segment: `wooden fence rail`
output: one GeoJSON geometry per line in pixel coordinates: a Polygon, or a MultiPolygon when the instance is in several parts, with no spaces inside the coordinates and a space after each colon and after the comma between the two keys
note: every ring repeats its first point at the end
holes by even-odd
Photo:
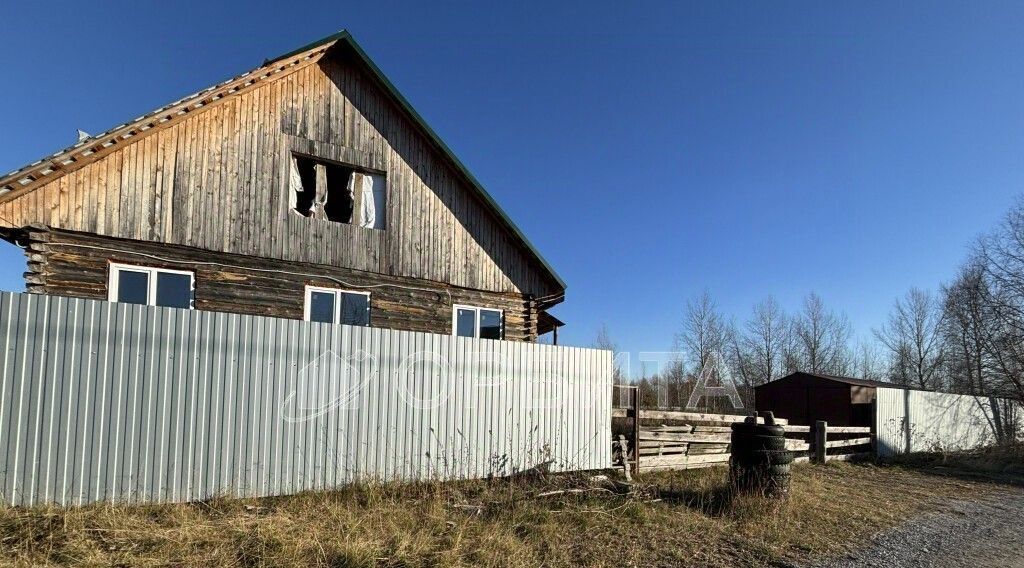
{"type": "Polygon", "coordinates": [[[836,460],[852,460],[870,457],[874,452],[875,437],[870,427],[829,427],[826,421],[817,421],[813,429],[814,438],[813,443],[813,453],[816,462],[821,463],[836,460]],[[829,440],[830,436],[846,436],[860,434],[860,437],[852,438],[835,439],[829,440]],[[829,449],[838,449],[843,448],[843,452],[829,452],[829,449]],[[854,448],[854,452],[849,452],[848,448],[854,448]]]}
{"type": "MultiPolygon", "coordinates": [[[[638,410],[634,408],[613,410],[612,417],[630,418],[630,437],[621,434],[612,444],[619,463],[634,473],[667,469],[687,469],[727,464],[731,456],[731,424],[745,420],[746,416],[698,413],[664,410],[638,410]]],[[[795,453],[795,461],[824,463],[828,461],[861,459],[870,455],[875,439],[870,427],[829,427],[826,422],[819,422],[812,426],[791,425],[783,418],[775,421],[783,426],[787,436],[786,449],[795,453]]],[[[758,421],[763,424],[764,419],[759,416],[758,421]]]]}

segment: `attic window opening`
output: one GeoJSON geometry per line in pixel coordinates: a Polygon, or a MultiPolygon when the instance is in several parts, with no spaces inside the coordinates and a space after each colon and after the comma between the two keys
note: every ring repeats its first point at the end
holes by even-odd
{"type": "Polygon", "coordinates": [[[289,186],[292,209],[303,217],[328,220],[332,222],[357,225],[361,227],[381,230],[385,228],[386,203],[386,181],[384,176],[359,170],[354,167],[294,154],[292,158],[289,186]]]}
{"type": "Polygon", "coordinates": [[[353,218],[353,196],[349,186],[354,170],[331,164],[325,164],[327,189],[326,200],[323,207],[326,218],[330,221],[344,223],[351,223],[353,218]]]}

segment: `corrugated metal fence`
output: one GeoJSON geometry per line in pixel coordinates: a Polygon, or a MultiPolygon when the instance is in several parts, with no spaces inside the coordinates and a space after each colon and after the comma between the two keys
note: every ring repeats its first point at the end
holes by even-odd
{"type": "Polygon", "coordinates": [[[0,489],[6,503],[27,505],[39,503],[81,504],[93,501],[188,501],[220,494],[262,496],[333,487],[357,479],[451,479],[506,475],[550,460],[553,471],[610,467],[611,352],[506,341],[474,340],[440,335],[2,292],[0,300],[0,489]]]}
{"type": "Polygon", "coordinates": [[[1001,399],[894,388],[878,388],[875,424],[878,456],[888,456],[912,452],[965,450],[995,443],[997,429],[1003,426],[1018,432],[1021,426],[1021,409],[1013,402],[1001,399]],[[1001,414],[1003,425],[997,425],[996,416],[1001,414]]]}

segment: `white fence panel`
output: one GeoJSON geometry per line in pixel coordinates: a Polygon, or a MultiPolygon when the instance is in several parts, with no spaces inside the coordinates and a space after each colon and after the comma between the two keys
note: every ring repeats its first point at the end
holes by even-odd
{"type": "Polygon", "coordinates": [[[441,335],[0,292],[0,493],[7,504],[80,504],[96,501],[188,501],[219,495],[263,496],[334,487],[358,479],[400,480],[477,478],[506,475],[549,461],[552,471],[610,468],[612,357],[609,351],[513,342],[468,339],[441,335]]]}
{"type": "Polygon", "coordinates": [[[888,456],[913,452],[965,450],[992,444],[996,441],[996,426],[992,406],[995,402],[1010,409],[1012,427],[1019,430],[1021,414],[1020,409],[1001,400],[982,397],[892,388],[878,388],[875,431],[877,436],[877,451],[879,456],[888,456]]]}

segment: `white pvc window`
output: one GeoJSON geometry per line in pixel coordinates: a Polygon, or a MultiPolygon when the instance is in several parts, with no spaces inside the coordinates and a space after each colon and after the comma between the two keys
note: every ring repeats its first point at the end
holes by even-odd
{"type": "Polygon", "coordinates": [[[109,268],[108,291],[108,301],[188,309],[193,309],[194,299],[194,272],[114,263],[111,263],[109,268]]]}
{"type": "Polygon", "coordinates": [[[370,306],[370,293],[312,286],[305,286],[305,301],[304,320],[325,323],[338,323],[359,326],[369,326],[370,306]]]}
{"type": "Polygon", "coordinates": [[[502,339],[504,330],[503,311],[501,310],[462,305],[454,305],[453,311],[452,334],[461,337],[488,339],[502,339]]]}

